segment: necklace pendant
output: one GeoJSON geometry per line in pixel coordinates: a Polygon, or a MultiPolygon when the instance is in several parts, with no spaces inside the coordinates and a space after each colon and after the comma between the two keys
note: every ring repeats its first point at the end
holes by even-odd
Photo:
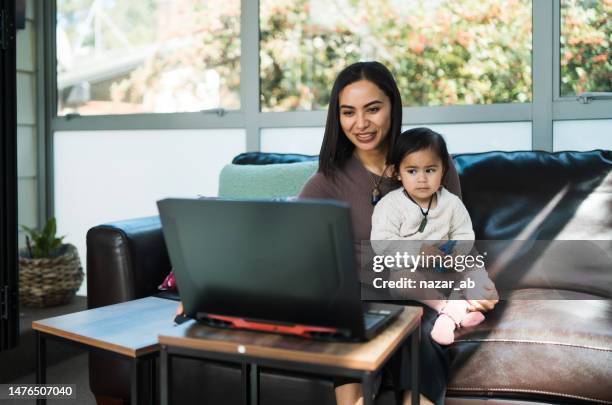
{"type": "Polygon", "coordinates": [[[418,232],[421,233],[423,232],[427,224],[427,219],[425,216],[421,222],[418,229],[418,232]]]}
{"type": "Polygon", "coordinates": [[[376,187],[372,190],[371,197],[371,202],[374,207],[380,200],[381,198],[381,193],[379,188],[377,187],[376,187]]]}

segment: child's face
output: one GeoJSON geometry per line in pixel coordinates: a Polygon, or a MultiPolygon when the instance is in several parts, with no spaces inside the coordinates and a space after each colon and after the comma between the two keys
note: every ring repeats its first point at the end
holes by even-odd
{"type": "Polygon", "coordinates": [[[427,204],[430,198],[440,187],[443,174],[443,166],[440,157],[430,148],[408,153],[400,163],[398,177],[407,193],[419,204],[427,204]]]}

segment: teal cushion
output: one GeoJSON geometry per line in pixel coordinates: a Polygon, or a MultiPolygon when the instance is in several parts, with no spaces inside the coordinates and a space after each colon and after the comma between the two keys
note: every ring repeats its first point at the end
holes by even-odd
{"type": "Polygon", "coordinates": [[[265,198],[297,196],[308,178],[318,170],[318,161],[309,161],[307,162],[291,163],[260,165],[239,165],[229,164],[222,169],[219,181],[219,197],[226,198],[265,198]]]}

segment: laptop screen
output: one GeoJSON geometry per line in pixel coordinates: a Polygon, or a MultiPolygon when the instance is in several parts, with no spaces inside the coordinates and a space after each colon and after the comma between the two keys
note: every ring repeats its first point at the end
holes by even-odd
{"type": "Polygon", "coordinates": [[[328,201],[297,201],[293,202],[220,200],[216,199],[166,199],[158,202],[165,240],[187,315],[193,317],[199,312],[283,323],[325,326],[350,329],[361,315],[360,293],[355,261],[349,209],[346,205],[328,201]]]}

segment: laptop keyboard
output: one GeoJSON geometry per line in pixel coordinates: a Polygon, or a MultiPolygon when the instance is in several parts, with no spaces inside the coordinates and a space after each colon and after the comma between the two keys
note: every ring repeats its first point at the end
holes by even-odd
{"type": "Polygon", "coordinates": [[[363,314],[364,316],[364,321],[365,329],[368,330],[372,329],[374,327],[385,318],[385,315],[377,314],[367,312],[363,314]]]}

